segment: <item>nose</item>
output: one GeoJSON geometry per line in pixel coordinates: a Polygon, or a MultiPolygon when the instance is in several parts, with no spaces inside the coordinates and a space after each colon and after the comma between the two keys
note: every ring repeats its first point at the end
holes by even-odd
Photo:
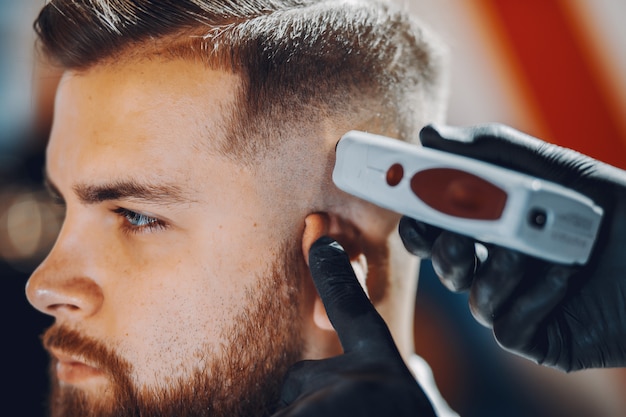
{"type": "Polygon", "coordinates": [[[95,279],[86,273],[86,269],[79,266],[81,261],[69,256],[57,242],[51,253],[33,273],[26,284],[26,295],[29,301],[35,308],[44,313],[53,316],[58,319],[72,320],[90,317],[98,312],[103,304],[104,298],[102,289],[95,279]]]}

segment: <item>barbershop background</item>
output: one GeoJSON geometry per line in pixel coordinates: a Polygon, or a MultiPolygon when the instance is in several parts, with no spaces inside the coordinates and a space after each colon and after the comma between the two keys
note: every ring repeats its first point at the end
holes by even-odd
{"type": "MultiPolygon", "coordinates": [[[[619,0],[396,0],[439,32],[450,47],[453,62],[449,124],[464,125],[493,121],[505,123],[548,141],[569,147],[626,169],[626,24],[626,2],[619,0]]],[[[55,72],[36,63],[32,23],[44,0],[0,0],[0,271],[2,315],[5,329],[1,344],[5,384],[0,403],[2,415],[36,417],[43,415],[47,380],[47,358],[38,337],[52,321],[29,306],[23,291],[27,278],[53,244],[61,217],[58,209],[48,201],[42,189],[42,163],[51,117],[51,105],[57,78],[55,72]]],[[[428,262],[423,262],[415,314],[416,351],[429,361],[443,395],[463,417],[538,417],[560,415],[587,417],[626,417],[626,370],[590,370],[567,375],[534,365],[500,350],[488,330],[475,323],[468,312],[466,295],[450,294],[439,284],[428,262]]]]}

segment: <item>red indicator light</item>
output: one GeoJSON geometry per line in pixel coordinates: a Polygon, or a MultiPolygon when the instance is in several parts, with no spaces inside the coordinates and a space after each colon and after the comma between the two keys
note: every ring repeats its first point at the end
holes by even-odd
{"type": "Polygon", "coordinates": [[[404,176],[404,170],[401,164],[396,163],[391,166],[388,170],[386,174],[386,180],[388,184],[393,187],[400,183],[404,176]]]}
{"type": "Polygon", "coordinates": [[[456,217],[480,220],[496,220],[500,218],[506,204],[507,194],[502,189],[479,177],[460,170],[448,168],[434,168],[416,173],[411,180],[411,188],[418,198],[431,207],[443,213],[456,217]]]}

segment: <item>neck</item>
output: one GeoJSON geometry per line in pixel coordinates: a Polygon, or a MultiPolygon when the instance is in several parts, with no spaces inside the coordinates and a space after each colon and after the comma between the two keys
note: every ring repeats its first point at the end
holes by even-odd
{"type": "Polygon", "coordinates": [[[417,276],[419,269],[419,259],[406,251],[397,232],[390,238],[389,245],[390,252],[389,265],[389,290],[384,299],[377,303],[376,308],[385,320],[390,330],[396,344],[405,361],[414,353],[414,318],[415,300],[417,288],[417,276]]]}

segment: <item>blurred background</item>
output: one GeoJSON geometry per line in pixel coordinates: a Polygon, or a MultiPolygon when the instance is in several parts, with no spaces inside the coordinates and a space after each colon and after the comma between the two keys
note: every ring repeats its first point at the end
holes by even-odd
{"type": "Polygon", "coordinates": [[[47,390],[47,356],[41,346],[39,335],[52,321],[31,307],[25,297],[24,289],[27,278],[51,247],[59,228],[60,214],[58,208],[49,201],[42,186],[42,172],[44,151],[50,125],[52,96],[56,85],[57,75],[35,63],[33,22],[44,0],[0,0],[0,257],[1,307],[7,331],[2,341],[2,356],[5,361],[5,384],[1,391],[2,416],[39,417],[44,415],[44,406],[47,390]]]}
{"type": "MultiPolygon", "coordinates": [[[[452,59],[451,94],[448,122],[456,126],[495,121],[505,123],[545,140],[569,147],[626,169],[626,24],[626,2],[619,0],[395,0],[435,29],[449,45],[452,59]]],[[[3,416],[43,417],[47,383],[46,358],[38,337],[51,321],[30,307],[23,294],[27,277],[50,249],[59,227],[59,210],[47,198],[42,186],[43,157],[52,113],[52,102],[58,74],[36,61],[32,23],[44,0],[0,0],[0,189],[0,279],[3,285],[2,306],[8,329],[1,348],[6,362],[8,388],[2,389],[3,416]]],[[[565,375],[516,358],[498,348],[489,331],[474,322],[467,309],[467,296],[450,294],[439,284],[427,260],[422,265],[416,312],[416,348],[430,363],[443,396],[464,417],[538,417],[560,415],[587,417],[626,417],[626,370],[594,370],[565,375]]]]}

